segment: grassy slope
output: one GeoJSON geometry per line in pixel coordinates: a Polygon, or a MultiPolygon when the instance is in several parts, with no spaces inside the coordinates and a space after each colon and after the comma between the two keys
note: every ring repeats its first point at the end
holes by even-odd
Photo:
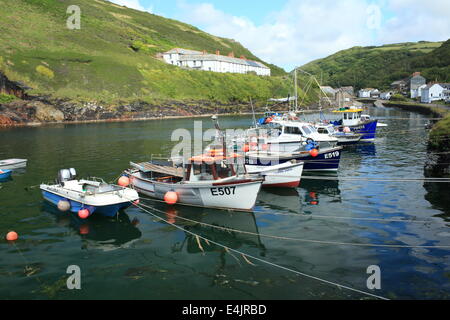
{"type": "Polygon", "coordinates": [[[388,88],[391,82],[407,77],[413,72],[420,71],[429,80],[435,80],[447,82],[450,81],[450,40],[443,43],[439,42],[427,42],[392,44],[379,47],[356,47],[338,52],[330,56],[323,59],[316,60],[305,65],[302,68],[319,76],[323,75],[323,82],[328,85],[337,86],[351,85],[356,87],[357,89],[365,87],[388,88]]]}
{"type": "Polygon", "coordinates": [[[68,97],[74,99],[100,99],[106,102],[140,99],[151,101],[169,99],[212,99],[225,102],[246,100],[250,97],[263,99],[274,96],[287,94],[291,86],[282,69],[271,65],[273,77],[260,77],[252,75],[225,74],[181,69],[167,64],[155,58],[155,54],[176,47],[180,47],[213,52],[219,49],[223,55],[233,51],[235,55],[261,61],[248,50],[233,40],[216,37],[203,32],[192,26],[173,20],[119,6],[100,0],[0,0],[0,31],[2,35],[0,39],[0,69],[13,80],[20,80],[34,88],[33,93],[49,93],[58,97],[68,97]],[[66,28],[66,8],[72,4],[80,6],[82,14],[81,30],[70,30],[66,28]]]}

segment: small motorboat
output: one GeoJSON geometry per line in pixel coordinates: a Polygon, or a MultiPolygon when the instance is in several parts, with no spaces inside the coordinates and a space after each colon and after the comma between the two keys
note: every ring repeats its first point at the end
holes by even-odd
{"type": "Polygon", "coordinates": [[[247,164],[245,166],[248,173],[258,175],[264,177],[263,187],[273,187],[292,188],[299,187],[304,166],[304,162],[293,160],[286,162],[269,166],[263,166],[259,165],[247,164]]]}
{"type": "Polygon", "coordinates": [[[5,180],[10,178],[11,176],[12,171],[8,169],[0,169],[0,180],[5,180]]]}
{"type": "Polygon", "coordinates": [[[112,217],[116,215],[120,209],[125,209],[140,198],[135,190],[117,185],[109,184],[98,178],[92,178],[88,180],[81,179],[77,181],[75,169],[71,168],[69,169],[63,169],[59,171],[56,184],[41,184],[40,186],[44,199],[57,206],[60,211],[70,211],[76,213],[82,218],[86,218],[95,213],[108,217],[112,217]]]}
{"type": "Polygon", "coordinates": [[[6,159],[4,160],[0,160],[0,169],[9,169],[9,170],[22,168],[27,166],[27,159],[6,159]]]}
{"type": "Polygon", "coordinates": [[[148,162],[138,163],[129,162],[132,168],[124,172],[130,179],[130,185],[139,192],[156,199],[165,201],[169,204],[177,204],[213,208],[241,211],[251,211],[255,204],[257,196],[264,179],[259,176],[256,177],[247,173],[244,164],[240,164],[237,158],[243,157],[234,153],[226,154],[209,149],[208,153],[192,157],[186,160],[153,160],[148,162]]]}

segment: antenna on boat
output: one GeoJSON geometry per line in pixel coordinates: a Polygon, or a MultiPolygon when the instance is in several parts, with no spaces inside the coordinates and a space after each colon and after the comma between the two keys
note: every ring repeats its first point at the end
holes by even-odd
{"type": "Polygon", "coordinates": [[[257,125],[255,114],[254,107],[252,102],[252,98],[250,96],[250,102],[252,110],[252,111],[253,122],[256,129],[257,125]]]}

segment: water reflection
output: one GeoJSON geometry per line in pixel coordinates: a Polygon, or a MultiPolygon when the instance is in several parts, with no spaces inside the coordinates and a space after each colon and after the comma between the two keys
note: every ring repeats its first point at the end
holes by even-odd
{"type": "Polygon", "coordinates": [[[154,207],[155,211],[164,212],[164,215],[160,214],[160,217],[171,223],[181,226],[185,230],[190,232],[185,232],[185,237],[182,242],[176,242],[172,247],[172,252],[186,251],[193,254],[204,252],[216,251],[220,252],[224,250],[222,247],[195,237],[195,234],[233,249],[238,249],[245,246],[256,248],[261,256],[264,256],[266,249],[260,239],[259,232],[254,213],[248,212],[234,212],[204,208],[186,207],[177,206],[171,207],[161,204],[148,202],[148,205],[154,207]]]}
{"type": "Polygon", "coordinates": [[[51,214],[55,219],[57,225],[69,228],[75,231],[82,238],[83,248],[98,249],[104,251],[108,251],[120,248],[128,247],[142,236],[141,232],[138,228],[139,220],[136,219],[130,220],[129,216],[122,210],[116,218],[108,219],[104,217],[97,217],[94,215],[88,219],[84,220],[79,218],[73,213],[61,212],[57,208],[46,202],[42,204],[42,211],[51,214]]]}

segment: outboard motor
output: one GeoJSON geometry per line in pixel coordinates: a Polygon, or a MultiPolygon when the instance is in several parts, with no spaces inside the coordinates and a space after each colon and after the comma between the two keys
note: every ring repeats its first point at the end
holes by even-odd
{"type": "Polygon", "coordinates": [[[72,176],[71,171],[70,169],[60,169],[58,173],[57,183],[62,184],[63,184],[63,182],[71,180],[72,176]]]}
{"type": "Polygon", "coordinates": [[[71,168],[69,169],[72,181],[74,178],[75,180],[75,178],[77,174],[76,175],[76,170],[73,168],[71,168]]]}

